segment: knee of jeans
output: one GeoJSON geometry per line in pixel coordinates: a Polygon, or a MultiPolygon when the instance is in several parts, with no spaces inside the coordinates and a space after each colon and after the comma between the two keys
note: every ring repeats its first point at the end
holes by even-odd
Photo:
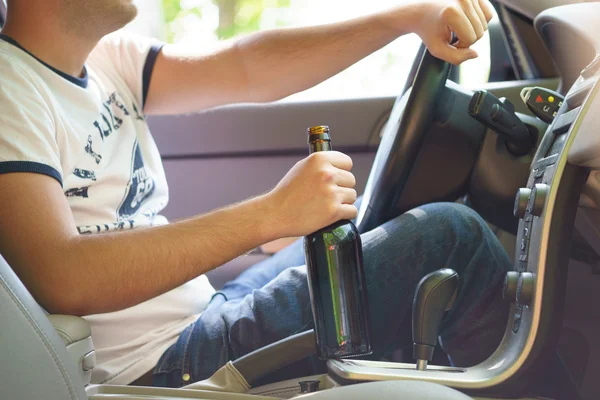
{"type": "Polygon", "coordinates": [[[476,211],[464,205],[457,203],[441,202],[439,203],[432,203],[422,206],[416,209],[427,214],[428,217],[439,229],[447,234],[452,234],[456,241],[464,241],[465,239],[477,243],[481,241],[489,229],[486,223],[476,211]]]}

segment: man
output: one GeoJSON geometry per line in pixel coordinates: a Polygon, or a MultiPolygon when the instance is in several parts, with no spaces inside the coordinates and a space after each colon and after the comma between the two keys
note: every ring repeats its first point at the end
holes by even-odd
{"type": "MultiPolygon", "coordinates": [[[[214,212],[172,224],[159,215],[169,197],[160,158],[143,115],[187,113],[229,103],[273,101],[321,82],[405,33],[417,32],[435,55],[456,64],[477,55],[468,47],[482,36],[492,15],[488,0],[413,1],[381,13],[331,25],[256,33],[209,54],[120,33],[111,34],[133,19],[137,10],[130,0],[9,0],[7,21],[0,40],[0,203],[0,251],[40,304],[49,312],[86,316],[91,325],[99,363],[93,374],[93,383],[129,384],[152,370],[155,386],[179,386],[206,378],[227,361],[312,326],[304,263],[299,243],[247,271],[216,294],[203,274],[258,246],[278,238],[302,236],[343,218],[354,218],[357,213],[351,158],[338,152],[317,153],[297,163],[271,192],[214,212]],[[451,31],[460,39],[455,47],[448,44],[451,31]],[[326,59],[327,63],[313,63],[313,59],[326,59]]],[[[508,308],[499,301],[500,287],[509,259],[483,221],[471,210],[451,203],[423,206],[363,235],[375,354],[379,358],[409,343],[411,298],[418,280],[428,272],[446,266],[458,270],[462,285],[454,309],[445,318],[440,334],[442,346],[457,366],[482,362],[496,347],[504,330],[508,308]]]]}

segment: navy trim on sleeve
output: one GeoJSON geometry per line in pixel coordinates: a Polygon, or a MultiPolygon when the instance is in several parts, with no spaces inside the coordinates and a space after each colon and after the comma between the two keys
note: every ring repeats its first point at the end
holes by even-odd
{"type": "Polygon", "coordinates": [[[25,161],[8,161],[6,162],[0,162],[0,174],[23,172],[36,173],[46,175],[56,179],[60,184],[62,188],[63,183],[60,173],[57,170],[50,166],[45,164],[35,162],[25,161]]]}
{"type": "Polygon", "coordinates": [[[142,90],[143,88],[142,97],[142,108],[145,104],[148,92],[152,75],[153,70],[158,56],[164,45],[165,44],[158,44],[152,46],[147,56],[143,70],[143,83],[142,90]]]}
{"type": "Polygon", "coordinates": [[[0,33],[0,39],[5,41],[25,52],[49,69],[63,78],[74,84],[83,88],[87,88],[88,84],[88,73],[85,65],[83,71],[84,76],[81,78],[72,76],[65,73],[53,67],[40,59],[23,47],[17,41],[10,37],[6,35],[0,33]]]}

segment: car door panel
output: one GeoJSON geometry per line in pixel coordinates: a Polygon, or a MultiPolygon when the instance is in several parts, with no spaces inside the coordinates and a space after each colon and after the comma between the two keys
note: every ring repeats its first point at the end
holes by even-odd
{"type": "Polygon", "coordinates": [[[239,154],[280,154],[284,151],[294,150],[301,154],[306,154],[306,129],[311,126],[323,124],[331,126],[335,148],[344,149],[363,148],[367,145],[369,136],[376,126],[381,116],[393,106],[394,97],[379,98],[302,102],[279,102],[267,104],[246,104],[223,107],[201,113],[184,116],[161,116],[149,117],[148,122],[163,157],[191,157],[210,155],[214,157],[226,157],[239,154]]]}
{"type": "MultiPolygon", "coordinates": [[[[206,212],[244,199],[264,193],[273,188],[291,167],[305,155],[242,157],[226,158],[186,159],[165,160],[164,164],[170,187],[170,199],[169,204],[165,210],[165,215],[170,219],[175,220],[206,212]]],[[[354,162],[354,171],[358,184],[357,190],[361,192],[364,188],[374,157],[374,152],[361,152],[357,153],[349,153],[354,162]]]]}
{"type": "Polygon", "coordinates": [[[357,178],[357,189],[360,193],[364,188],[377,147],[368,145],[370,138],[393,105],[394,98],[371,98],[350,100],[306,102],[282,102],[267,104],[248,104],[224,107],[197,114],[184,116],[159,116],[149,117],[148,121],[163,158],[170,189],[170,202],[164,213],[170,220],[179,219],[206,212],[265,192],[274,187],[293,165],[308,154],[306,130],[310,125],[325,124],[331,125],[334,148],[350,155],[354,161],[353,171],[357,178]]]}

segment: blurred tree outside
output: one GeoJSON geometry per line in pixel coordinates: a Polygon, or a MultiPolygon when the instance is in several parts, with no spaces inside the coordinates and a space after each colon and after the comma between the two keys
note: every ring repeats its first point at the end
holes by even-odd
{"type": "MultiPolygon", "coordinates": [[[[315,25],[334,22],[396,6],[403,0],[199,0],[154,0],[162,6],[162,18],[161,25],[165,34],[159,36],[168,42],[196,46],[205,50],[219,47],[219,41],[262,30],[283,27],[315,25]]],[[[347,70],[309,90],[291,96],[288,100],[295,101],[334,98],[338,99],[345,98],[395,96],[402,90],[421,41],[415,34],[404,36],[351,67],[347,70]]],[[[487,37],[474,45],[482,57],[464,63],[461,69],[461,83],[473,88],[486,82],[489,74],[489,41],[487,37]]],[[[145,4],[149,0],[136,0],[145,4]]]]}
{"type": "Polygon", "coordinates": [[[218,39],[228,39],[238,35],[258,31],[265,16],[268,15],[271,19],[275,16],[275,26],[287,26],[285,19],[281,17],[281,11],[290,6],[290,0],[162,0],[164,12],[167,42],[177,42],[177,35],[182,30],[182,24],[191,23],[195,20],[196,23],[203,22],[211,25],[211,20],[216,12],[218,16],[218,24],[213,28],[218,39]]]}

